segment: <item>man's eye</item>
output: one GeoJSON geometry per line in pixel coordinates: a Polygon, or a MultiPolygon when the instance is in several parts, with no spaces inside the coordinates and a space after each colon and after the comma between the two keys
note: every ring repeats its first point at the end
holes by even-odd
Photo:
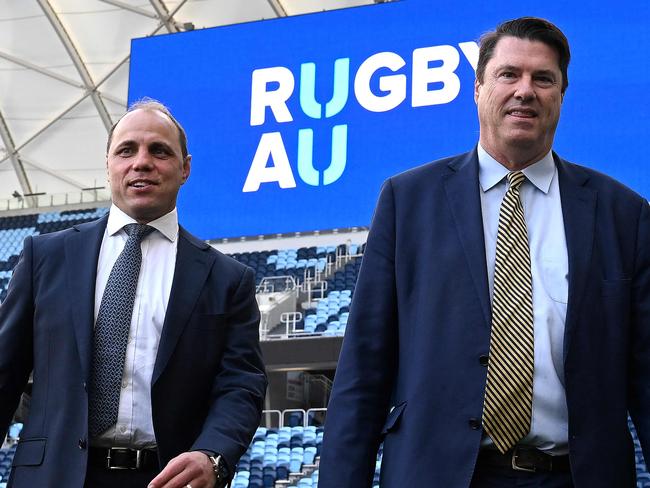
{"type": "Polygon", "coordinates": [[[117,154],[123,156],[127,156],[132,154],[133,152],[132,148],[128,147],[124,147],[119,149],[118,148],[117,154]]]}
{"type": "Polygon", "coordinates": [[[537,78],[536,76],[536,81],[539,86],[548,87],[552,86],[555,84],[555,80],[551,77],[545,76],[538,76],[537,78]]]}
{"type": "Polygon", "coordinates": [[[501,72],[499,76],[504,79],[512,79],[516,78],[516,77],[515,73],[511,72],[501,72]]]}
{"type": "Polygon", "coordinates": [[[150,153],[155,156],[160,157],[165,157],[170,155],[172,153],[164,146],[160,145],[157,145],[150,147],[150,153]]]}

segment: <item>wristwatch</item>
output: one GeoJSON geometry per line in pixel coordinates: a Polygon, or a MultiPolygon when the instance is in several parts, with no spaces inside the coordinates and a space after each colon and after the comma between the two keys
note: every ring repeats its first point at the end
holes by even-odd
{"type": "Polygon", "coordinates": [[[228,485],[229,479],[229,470],[224,459],[222,455],[216,453],[212,454],[206,453],[210,461],[211,461],[216,478],[215,488],[224,488],[228,485]]]}

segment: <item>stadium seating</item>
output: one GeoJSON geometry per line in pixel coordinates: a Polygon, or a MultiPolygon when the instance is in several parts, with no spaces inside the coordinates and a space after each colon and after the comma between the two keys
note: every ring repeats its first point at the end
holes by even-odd
{"type": "MultiPolygon", "coordinates": [[[[352,293],[351,289],[341,290],[342,291],[335,290],[330,292],[325,299],[319,301],[316,308],[305,310],[304,331],[307,333],[321,333],[326,336],[337,335],[344,335],[349,313],[349,308],[351,303],[352,293]]],[[[352,286],[356,283],[356,274],[352,286]]]]}
{"type": "Polygon", "coordinates": [[[14,423],[9,428],[5,445],[0,448],[0,488],[5,488],[8,481],[12,462],[16,449],[16,444],[23,426],[21,423],[14,423]]]}
{"type": "Polygon", "coordinates": [[[628,423],[634,442],[635,456],[637,480],[637,488],[650,488],[650,475],[648,472],[637,434],[631,419],[628,418],[628,423]]]}
{"type": "MultiPolygon", "coordinates": [[[[328,336],[342,336],[345,331],[350,303],[357,277],[364,245],[354,244],[341,244],[337,246],[319,246],[236,253],[230,256],[254,270],[257,285],[265,278],[281,276],[291,276],[300,285],[307,278],[326,280],[328,295],[319,301],[316,308],[305,310],[296,310],[305,316],[295,324],[295,329],[304,334],[328,336]],[[337,260],[342,256],[347,258],[342,261],[337,260]]],[[[6,296],[8,284],[26,236],[44,234],[57,231],[101,217],[107,213],[108,208],[103,208],[43,213],[0,218],[0,303],[6,296]]]]}
{"type": "Polygon", "coordinates": [[[252,443],[238,464],[235,477],[232,484],[233,488],[268,488],[276,486],[276,482],[281,481],[286,483],[282,486],[315,487],[318,479],[316,465],[322,442],[322,427],[308,426],[285,426],[277,429],[258,428],[252,443]]]}
{"type": "Polygon", "coordinates": [[[4,300],[9,280],[22,248],[26,236],[44,234],[68,228],[74,225],[94,220],[106,214],[109,208],[102,207],[97,209],[54,212],[7,217],[0,218],[0,302],[4,300]]]}
{"type": "Polygon", "coordinates": [[[233,258],[255,270],[256,284],[259,285],[263,278],[278,276],[292,276],[299,284],[304,280],[305,272],[313,276],[317,272],[324,272],[328,262],[334,262],[336,255],[336,246],[320,247],[313,246],[294,249],[279,249],[267,251],[256,251],[230,254],[233,258]]]}

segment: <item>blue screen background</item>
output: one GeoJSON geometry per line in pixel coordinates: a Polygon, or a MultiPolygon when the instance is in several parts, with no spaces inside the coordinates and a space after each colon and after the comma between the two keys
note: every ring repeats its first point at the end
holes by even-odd
{"type": "MultiPolygon", "coordinates": [[[[650,166],[646,160],[650,120],[650,1],[627,1],[625,9],[614,9],[610,2],[564,2],[502,1],[491,5],[474,2],[433,2],[426,0],[402,1],[140,39],[132,41],[129,89],[129,103],[147,95],[167,104],[187,130],[192,161],[192,174],[179,195],[178,207],[183,225],[203,239],[368,226],[382,181],[392,175],[423,163],[470,150],[478,141],[478,125],[473,97],[474,70],[458,47],[458,43],[477,40],[480,35],[506,19],[527,15],[546,17],[565,31],[572,49],[568,88],[553,148],[565,159],[604,171],[648,198],[650,194],[650,166]],[[453,45],[461,54],[457,73],[462,84],[456,100],[444,105],[412,108],[410,86],[413,49],[438,45],[453,45]],[[407,63],[398,73],[407,75],[407,97],[397,108],[383,113],[372,113],[361,107],[354,96],[353,81],[358,68],[369,56],[384,51],[398,53],[407,63]],[[265,125],[250,127],[251,74],[256,69],[282,65],[292,71],[296,84],[288,105],[294,121],[278,124],[267,108],[265,125]],[[314,132],[314,167],[322,170],[330,164],[331,128],[338,124],[348,124],[348,149],[346,169],[340,179],[329,186],[309,186],[300,180],[296,166],[298,130],[310,127],[314,132]],[[262,133],[280,131],[297,184],[296,188],[282,189],[275,183],[264,183],[256,193],[241,192],[262,133]],[[299,101],[300,65],[307,62],[316,63],[316,96],[323,103],[331,97],[334,60],[350,57],[350,94],[345,108],[332,118],[312,119],[302,112],[299,101]]],[[[390,74],[386,69],[373,78],[374,91],[380,74],[390,74]]]]}

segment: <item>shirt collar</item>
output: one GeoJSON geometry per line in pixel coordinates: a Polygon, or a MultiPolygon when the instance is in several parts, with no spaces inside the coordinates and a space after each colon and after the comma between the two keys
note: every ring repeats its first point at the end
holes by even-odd
{"type": "MultiPolygon", "coordinates": [[[[482,147],[479,142],[478,147],[479,175],[479,181],[482,191],[486,192],[503,180],[509,171],[507,168],[497,161],[488,153],[482,147]]],[[[530,165],[522,170],[527,179],[537,188],[544,193],[547,194],[556,171],[555,164],[550,150],[542,159],[530,165]]]]}
{"type": "MultiPolygon", "coordinates": [[[[177,210],[175,207],[172,211],[146,224],[157,230],[171,242],[175,242],[178,235],[178,217],[177,210]]],[[[112,204],[109,213],[107,228],[108,235],[112,236],[118,233],[126,224],[137,223],[137,221],[127,214],[114,204],[112,204]]]]}

